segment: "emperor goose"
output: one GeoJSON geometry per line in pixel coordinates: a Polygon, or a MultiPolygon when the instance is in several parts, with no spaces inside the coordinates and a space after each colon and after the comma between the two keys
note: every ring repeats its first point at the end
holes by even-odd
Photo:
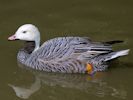
{"type": "Polygon", "coordinates": [[[70,73],[85,73],[92,74],[95,72],[101,71],[105,71],[108,67],[108,63],[112,60],[121,56],[127,55],[129,51],[129,49],[125,50],[115,51],[112,50],[112,44],[119,43],[123,41],[117,41],[99,42],[95,42],[91,41],[88,37],[60,37],[52,39],[49,40],[45,42],[40,46],[40,33],[37,27],[31,24],[26,24],[19,27],[15,34],[8,38],[8,40],[24,40],[25,44],[23,48],[19,50],[17,57],[18,61],[26,66],[34,69],[39,70],[50,72],[70,73]]]}

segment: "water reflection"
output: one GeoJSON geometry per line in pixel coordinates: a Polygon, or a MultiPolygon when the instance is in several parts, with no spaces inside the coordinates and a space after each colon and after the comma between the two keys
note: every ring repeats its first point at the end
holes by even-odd
{"type": "Polygon", "coordinates": [[[8,84],[8,86],[9,86],[13,89],[16,94],[16,96],[18,96],[20,98],[27,99],[34,93],[39,90],[41,86],[41,82],[39,78],[36,77],[35,82],[31,84],[31,86],[27,88],[22,87],[13,85],[12,84],[8,84]]]}
{"type": "MultiPolygon", "coordinates": [[[[101,97],[111,96],[112,97],[124,99],[127,97],[127,93],[125,89],[117,86],[117,87],[114,86],[110,84],[106,78],[106,74],[108,73],[98,73],[94,76],[83,75],[79,74],[67,74],[51,73],[39,72],[28,70],[35,78],[34,77],[34,82],[29,86],[20,86],[12,84],[9,84],[9,85],[14,91],[19,98],[27,99],[31,96],[36,92],[36,94],[39,90],[44,89],[46,89],[41,87],[49,87],[59,89],[57,88],[59,87],[65,89],[73,89],[81,91],[94,96],[101,97]],[[57,85],[58,87],[56,87],[57,85]],[[25,88],[26,87],[28,88],[25,88]]],[[[20,70],[19,75],[22,75],[26,72],[22,73],[20,70]]]]}

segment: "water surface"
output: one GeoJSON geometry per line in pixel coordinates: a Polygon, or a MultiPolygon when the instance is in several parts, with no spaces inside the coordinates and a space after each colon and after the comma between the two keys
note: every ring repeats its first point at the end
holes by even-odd
{"type": "Polygon", "coordinates": [[[133,55],[132,51],[133,47],[133,10],[133,2],[130,0],[99,0],[38,0],[5,0],[0,2],[0,46],[1,50],[0,55],[1,64],[0,71],[0,98],[4,100],[18,100],[22,99],[33,100],[92,100],[123,100],[125,99],[130,100],[133,98],[132,94],[133,82],[132,76],[133,78],[133,55]],[[92,77],[85,75],[77,74],[73,75],[52,73],[37,72],[25,69],[20,67],[17,62],[16,57],[17,52],[21,46],[23,42],[18,41],[12,42],[7,41],[8,36],[14,34],[17,28],[21,25],[26,23],[30,23],[34,24],[38,26],[41,33],[42,42],[47,40],[51,38],[62,36],[86,36],[91,38],[96,41],[103,41],[119,39],[126,41],[122,44],[116,45],[115,44],[114,49],[123,49],[130,48],[131,50],[129,56],[124,57],[120,58],[118,63],[111,64],[110,68],[107,72],[99,73],[92,77]]]}

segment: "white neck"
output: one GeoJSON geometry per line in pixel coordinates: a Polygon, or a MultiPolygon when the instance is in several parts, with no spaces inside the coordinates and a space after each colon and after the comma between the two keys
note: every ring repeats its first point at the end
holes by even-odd
{"type": "Polygon", "coordinates": [[[40,41],[38,42],[35,41],[35,48],[33,52],[38,50],[40,47],[40,41]]]}
{"type": "Polygon", "coordinates": [[[33,52],[37,51],[40,47],[40,32],[38,30],[38,34],[35,40],[35,47],[33,52]]]}
{"type": "Polygon", "coordinates": [[[37,51],[40,47],[40,39],[39,37],[36,41],[35,39],[35,47],[33,52],[37,51]]]}

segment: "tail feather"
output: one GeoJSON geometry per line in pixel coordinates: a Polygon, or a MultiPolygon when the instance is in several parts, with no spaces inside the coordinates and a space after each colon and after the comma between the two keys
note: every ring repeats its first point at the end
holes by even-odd
{"type": "Polygon", "coordinates": [[[119,40],[115,40],[111,41],[103,42],[104,44],[113,45],[111,44],[121,43],[125,41],[119,40]]]}
{"type": "Polygon", "coordinates": [[[129,54],[130,49],[126,49],[128,50],[123,50],[115,52],[110,53],[109,56],[106,57],[104,61],[108,61],[119,57],[124,56],[129,54]]]}

